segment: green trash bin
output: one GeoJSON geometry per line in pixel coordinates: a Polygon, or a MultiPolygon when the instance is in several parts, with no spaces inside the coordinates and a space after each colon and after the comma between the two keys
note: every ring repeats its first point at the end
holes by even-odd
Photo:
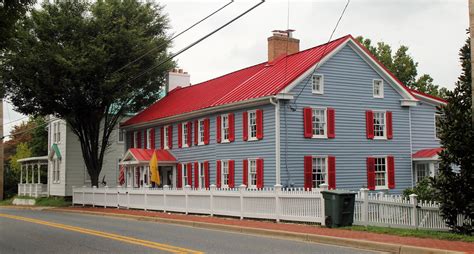
{"type": "Polygon", "coordinates": [[[327,191],[323,191],[321,192],[323,196],[325,204],[325,220],[326,226],[331,228],[336,227],[351,226],[353,222],[354,213],[355,197],[356,193],[348,191],[340,190],[331,190],[327,191]]]}

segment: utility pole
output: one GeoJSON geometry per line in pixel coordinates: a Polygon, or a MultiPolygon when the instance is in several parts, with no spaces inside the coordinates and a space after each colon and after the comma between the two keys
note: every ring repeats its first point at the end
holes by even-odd
{"type": "Polygon", "coordinates": [[[0,148],[0,200],[3,200],[4,196],[4,141],[2,137],[4,136],[3,133],[3,98],[1,98],[0,101],[0,148]]]}
{"type": "Polygon", "coordinates": [[[472,128],[474,128],[474,50],[474,35],[473,37],[474,31],[474,0],[469,0],[469,16],[470,24],[469,28],[470,32],[471,60],[471,88],[472,98],[471,102],[472,102],[471,108],[472,124],[472,128]]]}

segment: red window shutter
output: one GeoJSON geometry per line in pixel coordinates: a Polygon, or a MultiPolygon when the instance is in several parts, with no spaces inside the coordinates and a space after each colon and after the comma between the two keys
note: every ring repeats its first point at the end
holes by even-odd
{"type": "Polygon", "coordinates": [[[194,141],[195,145],[198,145],[198,140],[199,142],[198,137],[199,137],[198,130],[199,132],[198,125],[199,124],[198,120],[195,120],[194,125],[194,141]]]}
{"type": "Polygon", "coordinates": [[[259,158],[261,159],[257,159],[256,164],[257,162],[257,188],[260,189],[264,187],[264,164],[263,159],[259,158]]]}
{"type": "Polygon", "coordinates": [[[243,120],[242,123],[243,121],[243,140],[246,141],[248,140],[248,112],[244,111],[246,112],[243,112],[242,116],[243,120]]]}
{"type": "Polygon", "coordinates": [[[200,187],[199,184],[199,164],[200,163],[196,162],[194,164],[194,188],[198,188],[200,187]]]}
{"type": "Polygon", "coordinates": [[[312,138],[313,134],[313,125],[312,121],[313,111],[311,107],[307,107],[303,109],[304,119],[304,137],[307,138],[312,138]]]}
{"type": "Polygon", "coordinates": [[[172,149],[173,141],[173,125],[169,125],[168,128],[168,148],[171,149],[172,149]]]}
{"type": "Polygon", "coordinates": [[[392,112],[388,111],[386,113],[386,117],[387,133],[387,139],[392,139],[393,137],[393,133],[392,116],[392,112]]]}
{"type": "Polygon", "coordinates": [[[336,160],[334,156],[328,156],[328,189],[336,189],[336,160]]]}
{"type": "Polygon", "coordinates": [[[216,137],[217,143],[221,143],[221,117],[219,114],[216,118],[216,137]]]}
{"type": "Polygon", "coordinates": [[[228,114],[229,132],[229,141],[232,142],[235,140],[235,118],[234,113],[230,113],[228,114]]]}
{"type": "Polygon", "coordinates": [[[143,137],[144,143],[143,148],[147,149],[145,148],[147,148],[148,138],[147,134],[147,130],[146,129],[143,131],[143,135],[144,139],[143,137]]]}
{"type": "Polygon", "coordinates": [[[367,160],[367,188],[370,190],[375,190],[375,158],[368,157],[367,160]]]}
{"type": "Polygon", "coordinates": [[[156,145],[155,147],[155,128],[153,127],[150,132],[151,138],[150,143],[151,141],[150,145],[151,149],[155,149],[156,145]]]}
{"type": "Polygon", "coordinates": [[[182,123],[179,123],[178,126],[178,148],[182,148],[182,123]]]}
{"type": "Polygon", "coordinates": [[[182,188],[182,164],[178,163],[177,168],[177,188],[182,188]]]}
{"type": "Polygon", "coordinates": [[[374,139],[374,124],[373,113],[371,110],[367,110],[366,113],[366,131],[367,139],[374,139]]]}
{"type": "Polygon", "coordinates": [[[264,139],[263,138],[263,132],[264,128],[263,127],[263,110],[259,109],[257,110],[256,111],[256,117],[257,131],[256,136],[258,140],[264,139]]]}
{"type": "Polygon", "coordinates": [[[335,138],[335,110],[332,108],[327,108],[327,116],[328,120],[327,133],[327,137],[330,138],[335,138]]]}
{"type": "Polygon", "coordinates": [[[204,144],[207,145],[209,144],[210,140],[210,119],[208,118],[204,120],[204,144]]]}
{"type": "Polygon", "coordinates": [[[142,143],[141,140],[141,131],[137,131],[137,148],[142,148],[141,143],[142,143]]]}
{"type": "Polygon", "coordinates": [[[307,190],[311,190],[312,188],[312,164],[313,160],[312,156],[304,156],[304,188],[307,190]]]}
{"type": "Polygon", "coordinates": [[[193,182],[192,179],[192,163],[188,163],[187,166],[187,171],[188,183],[186,183],[192,187],[193,182]]]}
{"type": "Polygon", "coordinates": [[[161,149],[164,149],[164,129],[163,125],[160,129],[160,145],[161,149]]]}
{"type": "Polygon", "coordinates": [[[394,173],[395,168],[394,161],[394,157],[392,156],[388,156],[387,159],[387,166],[388,188],[390,189],[394,189],[395,187],[395,171],[394,173]]]}
{"type": "Polygon", "coordinates": [[[228,163],[228,168],[229,172],[228,177],[228,182],[229,188],[234,188],[235,186],[235,161],[233,160],[229,160],[228,163]]]}
{"type": "Polygon", "coordinates": [[[130,148],[134,148],[134,132],[132,132],[134,131],[130,132],[130,148]]]}
{"type": "Polygon", "coordinates": [[[221,188],[221,162],[222,161],[218,160],[216,162],[216,182],[217,188],[221,188]]]}
{"type": "Polygon", "coordinates": [[[208,189],[209,189],[210,185],[209,163],[210,162],[206,161],[204,163],[204,167],[205,183],[205,188],[208,189]]]}
{"type": "Polygon", "coordinates": [[[243,178],[243,183],[241,183],[247,186],[248,186],[248,161],[249,160],[245,159],[243,161],[243,175],[242,180],[243,178]]]}
{"type": "Polygon", "coordinates": [[[190,120],[187,124],[187,129],[188,143],[188,147],[191,147],[192,143],[192,123],[190,120]]]}

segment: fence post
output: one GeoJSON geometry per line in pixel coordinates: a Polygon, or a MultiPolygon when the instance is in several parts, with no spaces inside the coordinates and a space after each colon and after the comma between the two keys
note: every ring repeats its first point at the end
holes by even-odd
{"type": "Polygon", "coordinates": [[[368,199],[369,189],[365,188],[361,188],[360,191],[361,196],[363,203],[362,201],[361,210],[361,218],[364,226],[368,226],[369,201],[368,199]]]}
{"type": "Polygon", "coordinates": [[[127,188],[126,192],[127,198],[127,209],[130,209],[130,196],[129,191],[134,189],[133,188],[133,187],[129,189],[127,188]]]}
{"type": "MultiPolygon", "coordinates": [[[[325,213],[325,202],[324,197],[321,192],[324,191],[328,190],[328,185],[324,183],[320,185],[320,189],[321,211],[321,218],[322,216],[321,226],[326,226],[325,222],[326,218],[325,213]]],[[[314,192],[314,189],[313,190],[314,192]]]]}
{"type": "Polygon", "coordinates": [[[106,185],[104,189],[104,208],[107,208],[107,196],[108,186],[106,185]]]}
{"type": "Polygon", "coordinates": [[[75,198],[77,201],[77,199],[74,194],[75,194],[75,191],[76,187],[74,186],[72,186],[72,195],[73,193],[72,200],[72,207],[74,207],[75,202],[75,198]]]}
{"type": "Polygon", "coordinates": [[[275,200],[275,205],[276,205],[275,209],[276,215],[276,221],[280,223],[281,211],[280,197],[282,190],[282,185],[278,184],[276,184],[275,186],[274,184],[275,200]]]}
{"type": "Polygon", "coordinates": [[[169,189],[169,187],[170,186],[167,185],[163,186],[163,212],[165,212],[165,214],[167,210],[166,208],[167,206],[166,193],[169,189]]]}
{"type": "Polygon", "coordinates": [[[148,199],[147,197],[148,187],[143,187],[142,189],[144,193],[144,210],[147,211],[148,199]]]}
{"type": "Polygon", "coordinates": [[[410,204],[412,205],[411,209],[411,213],[412,225],[414,228],[418,228],[418,221],[417,204],[418,206],[417,196],[416,194],[412,194],[410,195],[409,196],[410,200],[410,204]]]}
{"type": "Polygon", "coordinates": [[[120,207],[120,192],[121,188],[123,191],[123,185],[120,185],[118,189],[117,187],[117,209],[121,208],[120,207]]]}
{"type": "Polygon", "coordinates": [[[95,207],[95,193],[97,189],[97,186],[93,186],[92,193],[92,207],[95,207]]]}
{"type": "Polygon", "coordinates": [[[185,195],[185,213],[187,216],[188,212],[188,192],[191,188],[191,186],[190,185],[186,185],[184,189],[185,195]]]}
{"type": "Polygon", "coordinates": [[[210,216],[213,216],[214,214],[214,193],[216,189],[216,185],[215,184],[211,184],[213,185],[210,185],[210,190],[209,188],[210,194],[210,216]]]}
{"type": "Polygon", "coordinates": [[[244,217],[244,199],[243,195],[245,190],[247,187],[246,185],[242,184],[239,186],[240,202],[240,219],[242,220],[244,217]]]}
{"type": "Polygon", "coordinates": [[[86,186],[84,185],[82,188],[82,196],[83,194],[82,203],[83,208],[85,205],[85,190],[86,186]]]}

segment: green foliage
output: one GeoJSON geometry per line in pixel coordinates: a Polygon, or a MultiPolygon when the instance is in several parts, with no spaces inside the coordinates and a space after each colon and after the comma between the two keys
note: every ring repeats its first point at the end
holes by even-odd
{"type": "Polygon", "coordinates": [[[433,78],[428,74],[424,74],[417,78],[418,72],[417,70],[418,64],[408,52],[409,48],[407,46],[401,45],[393,55],[391,46],[383,42],[378,42],[376,47],[372,46],[372,41],[359,35],[356,39],[369,50],[372,54],[406,86],[412,89],[442,98],[446,95],[447,88],[441,88],[437,85],[433,84],[433,78]]]}
{"type": "Polygon", "coordinates": [[[36,198],[35,206],[39,206],[58,207],[66,207],[71,206],[72,202],[67,200],[63,197],[39,197],[41,198],[36,198]]]}
{"type": "Polygon", "coordinates": [[[468,38],[465,45],[460,50],[460,57],[462,68],[462,72],[456,83],[455,90],[447,92],[447,105],[440,110],[443,116],[440,121],[441,128],[440,137],[441,145],[445,148],[441,155],[441,164],[439,169],[439,173],[434,182],[434,186],[436,190],[436,195],[439,199],[441,203],[441,211],[443,216],[446,220],[449,227],[456,232],[472,235],[474,223],[474,131],[471,119],[472,115],[471,106],[472,105],[470,40],[468,38]],[[453,170],[453,165],[458,165],[460,170],[453,170]],[[458,214],[463,216],[462,221],[458,221],[458,214]]]}
{"type": "Polygon", "coordinates": [[[0,0],[0,50],[4,49],[8,45],[9,41],[14,35],[14,31],[16,22],[23,17],[29,9],[35,2],[34,0],[0,0]]]}
{"type": "Polygon", "coordinates": [[[413,188],[408,188],[403,191],[403,195],[405,198],[409,198],[409,195],[414,194],[416,194],[419,201],[420,200],[430,201],[434,201],[438,200],[436,198],[435,191],[432,185],[432,179],[431,179],[427,177],[426,178],[417,183],[415,187],[413,188]]]}
{"type": "Polygon", "coordinates": [[[154,3],[135,0],[118,1],[114,0],[100,0],[92,3],[85,1],[73,1],[43,2],[41,9],[32,10],[31,15],[18,24],[15,43],[0,58],[0,62],[4,63],[0,68],[0,76],[3,76],[6,93],[19,112],[32,115],[53,115],[66,121],[80,141],[83,157],[91,178],[91,185],[97,185],[105,153],[109,145],[110,134],[126,112],[135,112],[144,108],[158,99],[165,80],[165,73],[174,66],[174,62],[158,65],[169,56],[167,50],[170,46],[166,32],[169,27],[167,16],[162,13],[162,7],[154,3]],[[147,72],[142,72],[153,66],[157,67],[147,72]]]}
{"type": "Polygon", "coordinates": [[[32,156],[43,156],[48,154],[48,137],[47,124],[44,118],[45,117],[37,116],[39,117],[31,118],[30,121],[33,122],[33,128],[31,132],[31,140],[28,141],[28,146],[29,146],[31,150],[32,156]]]}
{"type": "Polygon", "coordinates": [[[31,157],[32,153],[31,154],[31,149],[29,148],[27,143],[21,143],[17,145],[16,152],[11,158],[11,163],[10,161],[11,169],[12,170],[20,173],[21,165],[18,161],[20,159],[31,157]]]}

